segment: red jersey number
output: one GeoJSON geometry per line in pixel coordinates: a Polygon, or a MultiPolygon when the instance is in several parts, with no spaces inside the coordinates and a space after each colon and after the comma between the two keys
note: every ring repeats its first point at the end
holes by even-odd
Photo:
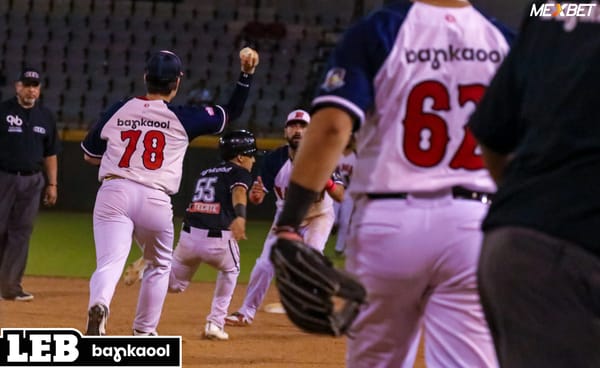
{"type": "MultiPolygon", "coordinates": [[[[166,143],[165,135],[160,131],[151,130],[146,132],[142,141],[144,148],[142,155],[142,160],[144,167],[150,170],[156,170],[162,167],[164,159],[164,150],[166,143]]],[[[140,139],[142,132],[138,130],[130,130],[126,131],[121,131],[121,137],[122,141],[127,141],[127,146],[118,166],[122,168],[130,167],[130,161],[132,156],[136,150],[138,140],[140,139]]]]}
{"type": "MultiPolygon", "coordinates": [[[[435,111],[450,111],[450,95],[446,86],[439,82],[430,80],[419,83],[413,88],[408,97],[405,120],[403,121],[404,129],[403,146],[406,158],[413,164],[420,167],[433,167],[439,164],[445,157],[449,140],[448,124],[443,118],[436,114],[422,111],[425,99],[430,98],[433,102],[431,109],[435,111]]],[[[454,154],[449,165],[453,169],[479,170],[483,168],[483,161],[480,155],[476,153],[477,142],[465,124],[463,139],[457,150],[454,154]]],[[[472,85],[459,85],[458,90],[458,101],[461,108],[468,102],[478,103],[483,95],[486,87],[477,83],[472,85]]]]}

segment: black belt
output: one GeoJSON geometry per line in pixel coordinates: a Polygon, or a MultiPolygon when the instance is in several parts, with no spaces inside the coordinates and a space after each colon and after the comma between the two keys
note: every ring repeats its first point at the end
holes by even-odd
{"type": "MultiPolygon", "coordinates": [[[[453,199],[454,198],[466,199],[478,201],[484,203],[491,203],[494,194],[474,191],[458,186],[451,187],[453,199]]],[[[369,199],[405,199],[411,194],[407,192],[394,192],[392,193],[368,193],[366,194],[369,199]]]]}
{"type": "MultiPolygon", "coordinates": [[[[207,229],[199,228],[197,229],[205,230],[208,232],[206,237],[213,238],[222,238],[222,230],[218,229],[207,229]]],[[[187,224],[183,224],[182,230],[188,233],[190,233],[191,229],[191,226],[187,224]]]]}
{"type": "Polygon", "coordinates": [[[15,175],[22,176],[29,176],[34,175],[40,172],[40,170],[14,170],[4,169],[0,169],[0,171],[1,171],[15,175]]]}

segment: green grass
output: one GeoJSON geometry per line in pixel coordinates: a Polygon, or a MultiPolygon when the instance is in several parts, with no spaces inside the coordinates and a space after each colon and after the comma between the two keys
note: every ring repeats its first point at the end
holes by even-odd
{"type": "MultiPolygon", "coordinates": [[[[36,220],[31,240],[26,275],[89,278],[95,269],[95,250],[93,236],[92,213],[49,211],[41,211],[36,220]]],[[[247,240],[240,242],[241,264],[241,271],[238,282],[246,283],[256,259],[260,255],[265,237],[271,226],[271,222],[261,221],[248,221],[247,226],[247,240]]],[[[216,270],[206,265],[201,265],[194,278],[195,281],[214,281],[216,277],[216,270]]],[[[342,261],[333,257],[333,252],[335,236],[331,236],[326,247],[326,253],[341,267],[342,261]]],[[[131,248],[128,263],[138,258],[142,253],[134,242],[131,248]]],[[[181,219],[175,218],[176,239],[179,234],[181,219]]]]}

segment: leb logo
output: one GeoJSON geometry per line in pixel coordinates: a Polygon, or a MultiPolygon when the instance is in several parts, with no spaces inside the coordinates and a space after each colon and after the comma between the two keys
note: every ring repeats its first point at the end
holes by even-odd
{"type": "Polygon", "coordinates": [[[11,367],[62,366],[110,366],[114,367],[129,366],[181,367],[181,336],[154,336],[150,337],[128,336],[82,336],[80,332],[74,329],[0,329],[0,366],[11,367]]]}

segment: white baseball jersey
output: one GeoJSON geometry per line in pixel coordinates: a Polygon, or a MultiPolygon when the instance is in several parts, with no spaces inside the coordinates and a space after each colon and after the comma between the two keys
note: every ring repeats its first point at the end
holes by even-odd
{"type": "Polygon", "coordinates": [[[352,151],[347,155],[343,153],[340,158],[336,167],[336,170],[341,176],[343,178],[345,187],[347,187],[351,181],[351,179],[356,161],[356,152],[352,151]]]}
{"type": "Polygon", "coordinates": [[[416,2],[410,6],[380,13],[364,22],[363,27],[355,27],[334,52],[326,79],[313,103],[314,110],[320,106],[335,105],[351,113],[360,127],[357,137],[357,163],[350,188],[351,193],[376,193],[432,191],[459,185],[475,190],[490,192],[495,191],[495,185],[484,168],[480,153],[466,123],[499,65],[507,54],[509,46],[501,27],[485,17],[473,7],[455,8],[444,8],[416,2]],[[371,27],[370,32],[365,32],[364,27],[371,27]]]}
{"type": "Polygon", "coordinates": [[[98,176],[101,182],[107,175],[114,175],[131,180],[150,187],[162,190],[169,194],[177,193],[180,185],[183,161],[189,142],[198,135],[218,134],[223,130],[227,118],[224,109],[217,105],[208,107],[178,106],[171,105],[162,100],[149,100],[143,97],[135,97],[115,104],[107,111],[89,133],[81,145],[84,151],[91,157],[102,158],[98,176]]]}
{"type": "MultiPolygon", "coordinates": [[[[277,216],[283,208],[293,166],[292,162],[289,157],[287,144],[277,149],[265,156],[261,169],[261,175],[264,186],[267,191],[274,191],[276,198],[277,216]]],[[[333,200],[328,193],[324,191],[322,198],[314,203],[310,208],[305,218],[311,218],[322,214],[328,211],[333,211],[333,200]]]]}

